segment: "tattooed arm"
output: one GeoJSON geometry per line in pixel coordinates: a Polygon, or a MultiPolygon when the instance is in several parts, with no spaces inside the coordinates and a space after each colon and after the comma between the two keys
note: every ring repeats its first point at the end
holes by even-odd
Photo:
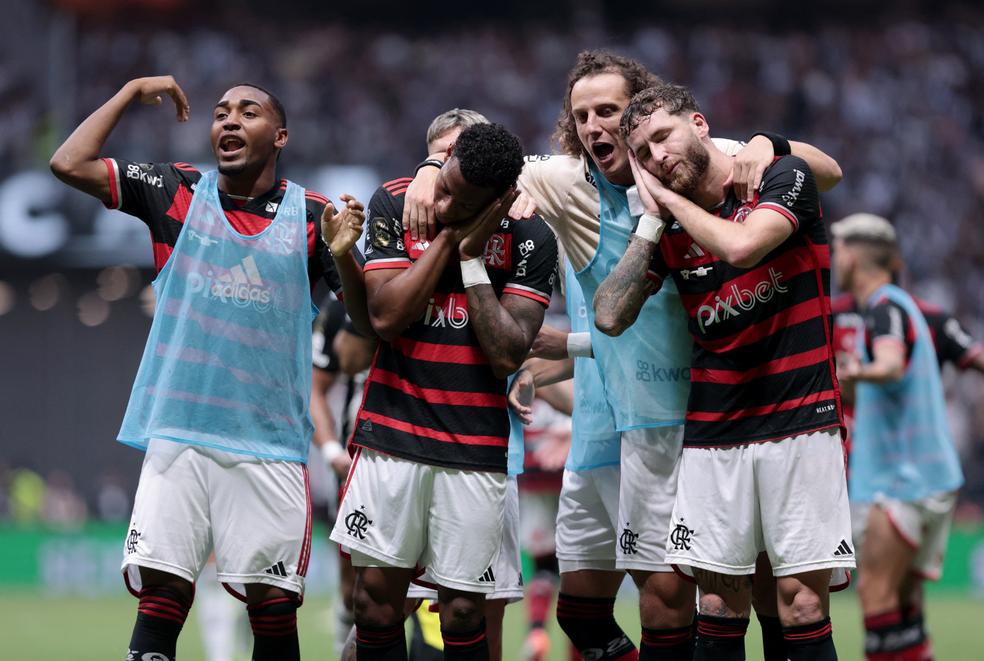
{"type": "Polygon", "coordinates": [[[491,286],[483,284],[467,288],[470,323],[484,352],[488,357],[494,374],[501,379],[518,370],[526,357],[543,321],[545,309],[541,303],[521,296],[504,294],[500,302],[491,286]]]}
{"type": "Polygon", "coordinates": [[[634,323],[645,301],[660,287],[646,276],[657,244],[633,235],[626,251],[616,266],[600,285],[593,299],[596,327],[607,335],[618,336],[634,323]]]}

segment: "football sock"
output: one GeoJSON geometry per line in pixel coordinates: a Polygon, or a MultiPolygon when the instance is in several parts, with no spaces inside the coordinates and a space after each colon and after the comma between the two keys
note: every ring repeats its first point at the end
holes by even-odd
{"type": "Polygon", "coordinates": [[[783,630],[779,617],[757,614],[757,617],[760,624],[764,654],[764,661],[787,661],[786,651],[783,636],[783,630]]]}
{"type": "Polygon", "coordinates": [[[478,628],[470,631],[462,632],[450,632],[442,627],[441,632],[444,643],[444,659],[448,660],[469,661],[489,661],[489,649],[486,634],[486,623],[484,617],[478,628]]]}
{"type": "Polygon", "coordinates": [[[643,627],[638,661],[690,661],[694,654],[694,633],[692,624],[683,627],[667,629],[654,629],[643,627]]]}
{"type": "Polygon", "coordinates": [[[142,589],[139,594],[138,612],[129,647],[130,658],[138,658],[157,656],[163,661],[174,661],[176,654],[176,642],[188,614],[191,604],[177,591],[165,586],[153,586],[142,589]]]}
{"type": "Polygon", "coordinates": [[[726,618],[700,614],[697,618],[698,627],[696,651],[694,657],[694,661],[745,661],[744,637],[749,623],[749,618],[726,618]]]}
{"type": "Polygon", "coordinates": [[[895,610],[864,617],[865,637],[865,654],[867,661],[925,661],[931,653],[924,636],[920,636],[920,629],[917,622],[915,627],[910,621],[903,620],[902,611],[895,610]]]}
{"type": "Polygon", "coordinates": [[[926,630],[924,616],[922,609],[917,605],[909,605],[902,610],[902,623],[906,632],[906,636],[911,639],[916,650],[916,657],[921,661],[928,661],[933,658],[933,654],[930,639],[926,630]]]}
{"type": "Polygon", "coordinates": [[[619,626],[614,617],[614,598],[602,598],[578,597],[562,593],[558,596],[557,607],[557,620],[559,625],[582,656],[600,661],[618,660],[631,661],[638,659],[638,653],[634,645],[619,626]]]}
{"type": "Polygon", "coordinates": [[[837,656],[832,637],[831,621],[828,617],[818,622],[782,628],[787,657],[789,661],[837,661],[837,656]]]}
{"type": "Polygon", "coordinates": [[[299,661],[300,657],[297,630],[296,611],[300,604],[295,597],[278,597],[248,606],[247,610],[254,639],[252,660],[257,661],[299,661]]]}
{"type": "Polygon", "coordinates": [[[553,597],[554,581],[549,577],[538,575],[529,583],[526,592],[527,617],[530,628],[542,628],[547,619],[553,597]]]}
{"type": "Polygon", "coordinates": [[[363,626],[356,623],[357,660],[362,661],[406,661],[408,657],[405,636],[404,624],[402,622],[396,625],[380,627],[363,626]]]}

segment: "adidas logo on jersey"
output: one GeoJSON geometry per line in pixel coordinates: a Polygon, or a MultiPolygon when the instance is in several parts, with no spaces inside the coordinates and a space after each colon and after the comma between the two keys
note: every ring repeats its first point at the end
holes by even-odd
{"type": "Polygon", "coordinates": [[[266,569],[264,573],[268,574],[281,577],[286,577],[287,573],[283,562],[279,560],[279,562],[266,569]]]}
{"type": "Polygon", "coordinates": [[[842,539],[838,547],[833,554],[835,557],[848,556],[853,555],[853,551],[846,541],[842,539]]]}
{"type": "Polygon", "coordinates": [[[217,299],[224,303],[230,302],[240,307],[253,306],[258,312],[265,312],[270,309],[272,297],[270,289],[266,287],[253,256],[249,255],[227,271],[215,278],[211,270],[205,275],[198,273],[189,273],[188,284],[190,292],[194,294],[200,293],[203,297],[217,299]]]}
{"type": "Polygon", "coordinates": [[[495,581],[494,573],[493,572],[491,564],[482,575],[478,578],[478,582],[494,583],[495,581]]]}

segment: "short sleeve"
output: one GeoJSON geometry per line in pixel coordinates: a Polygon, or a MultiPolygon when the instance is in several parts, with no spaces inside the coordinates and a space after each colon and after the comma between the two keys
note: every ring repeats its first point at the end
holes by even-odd
{"type": "MultiPolygon", "coordinates": [[[[957,319],[951,316],[944,314],[940,316],[935,334],[937,354],[941,362],[950,362],[962,368],[966,366],[972,359],[984,349],[984,345],[977,341],[965,330],[957,319]]],[[[931,320],[927,315],[927,321],[931,320]]]]}
{"type": "Polygon", "coordinates": [[[884,301],[873,306],[868,312],[866,324],[869,339],[871,344],[883,339],[893,339],[906,345],[907,349],[911,348],[908,331],[909,323],[908,315],[901,307],[890,301],[884,301]]]}
{"type": "Polygon", "coordinates": [[[402,223],[402,213],[398,213],[391,194],[381,186],[371,198],[367,211],[367,227],[364,241],[365,271],[388,269],[406,269],[412,264],[404,242],[402,223]]]}
{"type": "Polygon", "coordinates": [[[795,230],[805,229],[821,219],[821,213],[819,195],[814,176],[805,161],[795,156],[784,156],[775,160],[763,176],[756,208],[770,209],[779,213],[789,220],[795,230]]]}
{"type": "Polygon", "coordinates": [[[535,217],[529,220],[513,222],[512,260],[514,265],[512,273],[503,290],[503,294],[509,294],[521,296],[534,300],[548,307],[556,280],[558,264],[558,252],[556,239],[550,229],[541,218],[535,217]]]}

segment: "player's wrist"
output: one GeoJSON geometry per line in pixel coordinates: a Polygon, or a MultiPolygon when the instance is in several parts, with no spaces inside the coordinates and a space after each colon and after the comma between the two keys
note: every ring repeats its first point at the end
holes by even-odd
{"type": "Polygon", "coordinates": [[[491,284],[486,268],[483,257],[469,257],[461,255],[460,267],[463,285],[465,289],[483,284],[491,284]]]}
{"type": "Polygon", "coordinates": [[[760,131],[753,133],[752,137],[761,136],[770,141],[773,147],[774,157],[782,156],[791,154],[791,146],[788,139],[780,134],[766,131],[760,131]]]}
{"type": "Polygon", "coordinates": [[[423,161],[418,164],[415,168],[414,173],[415,178],[420,170],[427,167],[435,167],[439,169],[443,167],[444,163],[443,161],[437,158],[429,157],[423,161]]]}
{"type": "Polygon", "coordinates": [[[581,332],[579,333],[568,333],[566,343],[568,356],[572,358],[581,357],[593,357],[591,338],[590,332],[581,332]]]}
{"type": "Polygon", "coordinates": [[[326,465],[331,466],[332,462],[338,457],[345,453],[345,449],[337,439],[330,439],[321,445],[319,449],[326,465]]]}
{"type": "Polygon", "coordinates": [[[641,216],[638,224],[634,232],[635,236],[653,243],[658,243],[665,228],[665,222],[657,215],[647,211],[641,216]]]}

